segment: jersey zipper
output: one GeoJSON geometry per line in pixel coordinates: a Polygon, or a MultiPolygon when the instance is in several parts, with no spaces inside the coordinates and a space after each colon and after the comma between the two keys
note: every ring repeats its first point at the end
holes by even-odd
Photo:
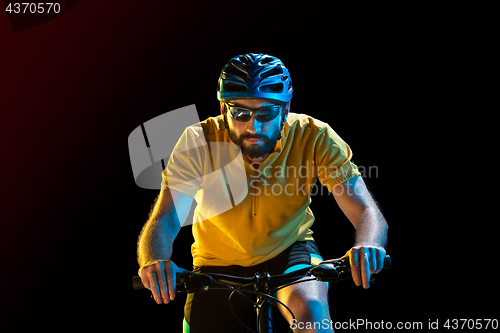
{"type": "MultiPolygon", "coordinates": [[[[252,213],[253,217],[256,217],[257,211],[257,197],[256,193],[252,193],[252,213]]],[[[257,175],[258,175],[257,169],[254,170],[254,176],[255,174],[254,180],[257,179],[257,175]]],[[[256,191],[255,190],[253,185],[252,188],[252,192],[256,191]]],[[[260,182],[260,179],[257,181],[260,182]]]]}

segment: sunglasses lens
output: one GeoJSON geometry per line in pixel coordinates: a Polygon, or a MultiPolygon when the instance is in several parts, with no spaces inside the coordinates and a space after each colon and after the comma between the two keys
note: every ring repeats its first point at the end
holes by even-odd
{"type": "Polygon", "coordinates": [[[244,108],[236,107],[231,105],[229,109],[231,114],[234,119],[240,122],[247,122],[252,118],[252,113],[256,113],[256,119],[260,122],[268,122],[276,118],[280,111],[281,106],[275,106],[265,107],[260,109],[256,111],[251,111],[244,108]]]}
{"type": "Polygon", "coordinates": [[[232,114],[234,119],[240,122],[248,122],[251,118],[251,114],[249,111],[245,110],[241,110],[236,109],[232,114]]]}
{"type": "Polygon", "coordinates": [[[270,114],[265,114],[261,115],[257,115],[257,117],[256,117],[259,122],[268,122],[272,120],[276,117],[276,115],[270,114]]]}

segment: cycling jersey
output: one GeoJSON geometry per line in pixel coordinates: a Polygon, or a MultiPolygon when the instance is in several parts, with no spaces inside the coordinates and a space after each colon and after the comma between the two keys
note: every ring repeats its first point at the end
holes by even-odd
{"type": "Polygon", "coordinates": [[[192,229],[194,240],[191,248],[194,266],[254,266],[275,257],[298,241],[312,240],[314,216],[309,206],[311,202],[311,191],[319,191],[319,187],[314,186],[317,180],[330,191],[343,182],[360,174],[356,165],[351,162],[352,152],[350,148],[328,124],[303,114],[289,113],[274,151],[255,168],[242,157],[239,147],[233,144],[221,116],[211,118],[187,128],[179,140],[162,175],[162,185],[181,192],[195,199],[198,204],[194,216],[192,229]]]}

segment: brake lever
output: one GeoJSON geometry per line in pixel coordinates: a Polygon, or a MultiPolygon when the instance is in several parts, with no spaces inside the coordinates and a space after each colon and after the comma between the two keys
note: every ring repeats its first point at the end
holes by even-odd
{"type": "Polygon", "coordinates": [[[193,273],[183,273],[178,277],[176,285],[185,290],[179,290],[179,292],[189,292],[194,290],[198,290],[202,289],[206,291],[208,290],[210,284],[214,279],[211,277],[206,275],[193,273]]]}

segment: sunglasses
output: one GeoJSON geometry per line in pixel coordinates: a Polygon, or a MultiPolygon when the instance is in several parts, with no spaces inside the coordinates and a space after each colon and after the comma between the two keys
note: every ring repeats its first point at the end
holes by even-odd
{"type": "Polygon", "coordinates": [[[248,122],[251,118],[254,113],[258,122],[267,122],[271,121],[277,117],[285,104],[275,105],[263,107],[253,111],[245,108],[232,105],[225,103],[226,104],[231,115],[234,119],[240,122],[248,122]]]}

